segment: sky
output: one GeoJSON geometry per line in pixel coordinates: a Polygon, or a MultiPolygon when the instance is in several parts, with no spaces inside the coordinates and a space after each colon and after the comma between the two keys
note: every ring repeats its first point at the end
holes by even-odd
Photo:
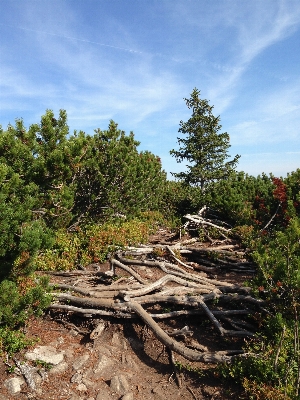
{"type": "Polygon", "coordinates": [[[4,129],[18,118],[22,118],[26,127],[38,122],[47,109],[52,109],[57,116],[60,109],[66,110],[71,133],[76,129],[92,135],[97,128],[106,129],[112,118],[125,133],[133,132],[140,143],[139,150],[148,150],[161,158],[163,168],[167,173],[185,171],[185,163],[177,163],[168,151],[178,148],[177,138],[180,120],[187,121],[191,114],[184,101],[196,87],[201,92],[200,96],[214,106],[213,114],[220,117],[222,128],[220,132],[227,132],[230,136],[230,159],[237,154],[241,156],[237,170],[256,176],[263,173],[284,176],[300,167],[300,0],[34,0],[0,0],[0,123],[4,129]]]}

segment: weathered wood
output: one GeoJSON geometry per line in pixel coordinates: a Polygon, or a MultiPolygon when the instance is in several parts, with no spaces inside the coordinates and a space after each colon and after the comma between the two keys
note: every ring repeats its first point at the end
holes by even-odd
{"type": "MultiPolygon", "coordinates": [[[[188,360],[213,363],[222,362],[230,362],[233,358],[242,356],[243,350],[211,352],[200,343],[187,339],[187,329],[183,328],[170,333],[159,325],[159,321],[184,316],[198,315],[209,320],[219,336],[246,337],[253,336],[255,329],[249,322],[248,316],[255,310],[262,312],[264,301],[251,297],[251,289],[219,279],[211,274],[224,269],[242,271],[251,268],[252,264],[245,260],[245,254],[233,241],[229,239],[217,246],[215,241],[212,246],[195,246],[195,239],[188,242],[178,242],[173,246],[169,244],[149,246],[132,247],[120,250],[110,260],[110,268],[107,272],[99,271],[100,265],[89,266],[89,270],[50,273],[49,275],[67,277],[68,284],[53,284],[53,289],[67,290],[69,293],[54,293],[54,299],[50,309],[79,314],[87,317],[100,316],[129,319],[139,318],[152,330],[154,334],[167,348],[173,358],[173,352],[180,354],[188,360]],[[194,263],[189,264],[176,256],[175,249],[184,255],[200,258],[205,266],[194,263]],[[144,279],[143,269],[138,267],[147,267],[152,269],[155,279],[144,279]],[[125,272],[130,277],[122,277],[116,282],[112,279],[116,277],[116,267],[125,272]],[[167,260],[157,256],[159,248],[166,251],[167,260]],[[106,278],[106,284],[96,284],[97,280],[91,281],[94,277],[106,278]],[[179,342],[173,337],[183,334],[186,343],[179,342]],[[162,312],[168,303],[170,307],[182,309],[162,312]],[[77,276],[81,277],[74,285],[68,283],[77,276]],[[210,274],[196,272],[201,270],[210,274]],[[210,259],[215,253],[216,259],[210,259]],[[85,280],[84,287],[82,281],[85,280]]],[[[187,216],[191,223],[214,227],[227,234],[231,230],[203,217],[206,211],[205,206],[198,216],[187,216]]]]}

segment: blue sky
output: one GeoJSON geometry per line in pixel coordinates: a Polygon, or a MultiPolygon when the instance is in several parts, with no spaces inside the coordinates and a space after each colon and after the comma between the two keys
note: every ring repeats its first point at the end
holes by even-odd
{"type": "Polygon", "coordinates": [[[284,176],[300,167],[300,0],[43,0],[0,0],[0,123],[4,129],[17,118],[23,118],[25,126],[38,122],[46,109],[51,109],[57,114],[59,109],[67,110],[70,130],[81,129],[91,135],[96,128],[106,129],[110,119],[116,121],[121,129],[127,132],[133,131],[137,140],[141,141],[140,150],[148,150],[161,157],[164,171],[178,172],[184,169],[184,163],[178,164],[168,151],[177,147],[179,122],[188,120],[190,113],[183,99],[189,96],[195,86],[201,91],[201,96],[214,105],[214,114],[221,116],[222,132],[227,130],[231,139],[230,155],[241,154],[238,169],[253,175],[272,172],[276,176],[284,176]]]}

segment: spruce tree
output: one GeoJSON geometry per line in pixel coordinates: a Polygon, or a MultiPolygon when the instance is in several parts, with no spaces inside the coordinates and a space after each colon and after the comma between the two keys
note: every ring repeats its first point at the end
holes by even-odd
{"type": "Polygon", "coordinates": [[[188,108],[192,110],[192,117],[186,122],[180,121],[180,125],[179,132],[188,136],[185,138],[177,138],[180,146],[179,150],[171,150],[170,154],[176,158],[177,162],[187,161],[187,172],[172,173],[172,175],[190,185],[197,186],[202,190],[211,182],[226,178],[234,170],[240,156],[236,155],[233,160],[225,162],[228,156],[229,143],[230,139],[228,133],[219,133],[221,128],[220,121],[220,116],[216,117],[212,114],[213,106],[210,106],[207,100],[200,98],[200,91],[195,88],[191,94],[190,99],[184,99],[188,108]]]}

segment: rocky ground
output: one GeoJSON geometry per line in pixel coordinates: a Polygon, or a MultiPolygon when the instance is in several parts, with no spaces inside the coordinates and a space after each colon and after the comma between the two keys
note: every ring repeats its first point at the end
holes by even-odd
{"type": "MultiPolygon", "coordinates": [[[[134,400],[144,400],[179,399],[184,400],[219,399],[230,400],[247,398],[239,387],[225,383],[219,378],[215,365],[198,362],[189,362],[181,356],[174,354],[177,367],[175,373],[173,364],[170,359],[170,354],[162,343],[156,339],[152,331],[138,319],[123,320],[110,317],[81,317],[51,309],[42,319],[32,319],[26,328],[27,336],[37,339],[36,343],[24,353],[15,355],[14,359],[0,360],[0,400],[25,399],[108,400],[113,399],[134,400]]],[[[167,328],[180,329],[187,325],[193,332],[193,338],[213,351],[241,347],[244,339],[240,338],[220,337],[211,323],[207,320],[195,315],[171,319],[160,324],[167,328]]],[[[250,277],[237,272],[220,272],[217,278],[239,283],[250,277]]]]}
{"type": "MultiPolygon", "coordinates": [[[[137,322],[122,324],[107,321],[103,322],[105,327],[100,337],[94,340],[90,339],[88,334],[78,333],[79,323],[75,325],[77,329],[72,329],[71,322],[68,328],[52,320],[49,315],[45,319],[31,320],[27,331],[32,336],[40,337],[38,343],[23,355],[17,355],[15,358],[23,362],[23,367],[27,366],[31,379],[26,381],[26,374],[10,371],[8,364],[14,364],[11,359],[6,365],[3,361],[0,368],[1,379],[1,400],[16,399],[22,399],[102,400],[119,399],[128,400],[132,399],[149,400],[174,399],[190,400],[195,399],[241,399],[242,395],[238,388],[226,386],[211,372],[206,376],[205,372],[211,366],[198,363],[189,363],[182,358],[176,356],[177,362],[193,367],[195,371],[182,370],[180,388],[177,383],[165,349],[146,328],[137,322]]],[[[213,336],[213,332],[208,331],[207,335],[213,336]]],[[[80,327],[82,331],[86,328],[80,327]]]]}

